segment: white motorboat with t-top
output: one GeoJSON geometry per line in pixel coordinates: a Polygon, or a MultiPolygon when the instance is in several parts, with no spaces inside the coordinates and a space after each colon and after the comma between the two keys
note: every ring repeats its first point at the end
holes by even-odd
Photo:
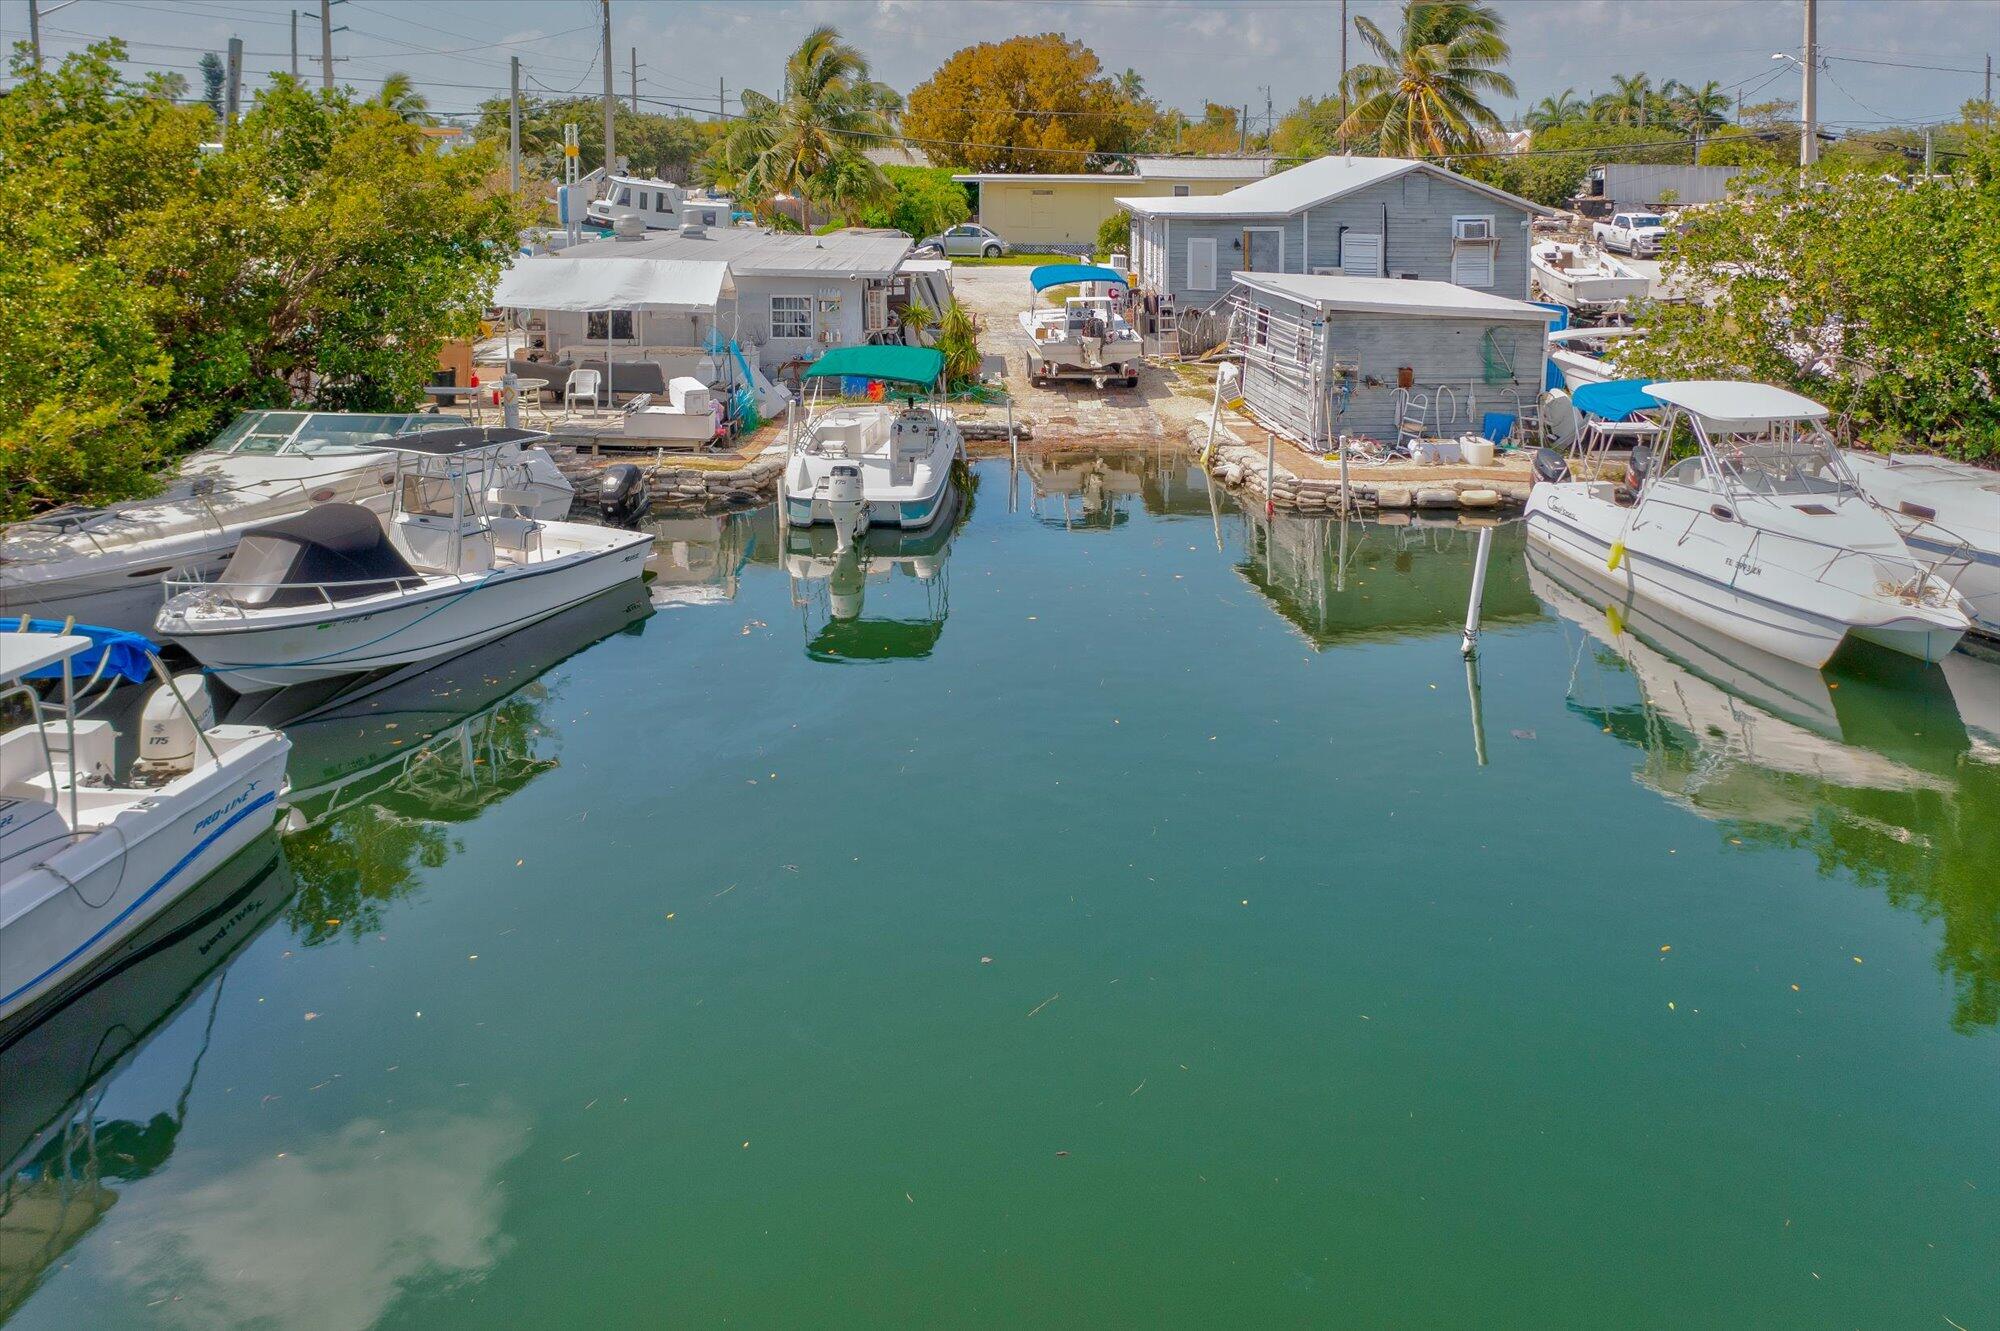
{"type": "Polygon", "coordinates": [[[263,726],[216,725],[205,681],[196,673],[168,676],[150,643],[134,634],[31,620],[27,629],[0,625],[0,705],[22,708],[27,720],[0,735],[0,1029],[49,1003],[58,1002],[129,936],[272,824],[283,785],[290,740],[263,726]],[[140,681],[159,681],[142,706],[138,757],[123,780],[118,777],[117,735],[110,722],[88,716],[121,680],[140,681]],[[39,690],[48,679],[60,682],[52,700],[39,690]]]}
{"type": "Polygon", "coordinates": [[[833,348],[816,360],[803,377],[815,386],[810,418],[793,435],[779,487],[787,521],[803,526],[827,522],[850,537],[872,525],[924,528],[936,518],[953,486],[953,465],[962,458],[962,437],[954,416],[942,405],[945,358],[936,348],[861,345],[833,348]],[[850,379],[882,384],[884,398],[905,397],[901,406],[888,401],[843,402],[821,409],[816,405],[822,387],[850,379]]]}
{"type": "Polygon", "coordinates": [[[1650,288],[1650,278],[1627,267],[1594,246],[1572,244],[1554,240],[1542,240],[1531,246],[1530,259],[1534,281],[1546,298],[1578,312],[1599,312],[1625,308],[1630,302],[1646,298],[1650,288]]]}
{"type": "Polygon", "coordinates": [[[2000,639],[2000,473],[1936,456],[1912,454],[1883,455],[1863,450],[1848,450],[1844,456],[1864,494],[1886,510],[1914,555],[1926,561],[1965,598],[1977,633],[2000,639]]]}
{"type": "Polygon", "coordinates": [[[1819,667],[1851,636],[1931,662],[1950,652],[1971,625],[1961,598],[1910,553],[1888,518],[1861,493],[1825,428],[1826,407],[1787,390],[1755,382],[1690,381],[1647,384],[1643,391],[1665,409],[1654,440],[1634,446],[1623,483],[1596,478],[1609,446],[1605,435],[1586,423],[1568,459],[1550,449],[1538,454],[1526,518],[1530,540],[1583,569],[1613,573],[1634,595],[1655,601],[1697,623],[1788,660],[1819,667]],[[1683,429],[1696,454],[1664,466],[1671,439],[1683,429]]]}
{"type": "Polygon", "coordinates": [[[1572,390],[1588,384],[1618,379],[1624,376],[1618,364],[1618,345],[1621,340],[1643,336],[1643,329],[1626,326],[1603,326],[1599,327],[1574,327],[1553,331],[1548,334],[1548,359],[1562,375],[1562,386],[1572,390]]]}
{"type": "MultiPolygon", "coordinates": [[[[260,411],[244,413],[208,447],[187,458],[169,489],[155,497],[98,508],[57,510],[9,527],[0,536],[0,610],[58,618],[149,634],[163,598],[162,575],[177,568],[219,571],[245,530],[328,501],[354,502],[385,510],[397,468],[383,441],[430,429],[463,427],[460,418],[427,414],[260,411]]],[[[505,488],[523,498],[526,517],[557,518],[568,512],[572,489],[545,450],[526,441],[495,454],[492,476],[479,478],[481,488],[505,488]]]]}
{"type": "Polygon", "coordinates": [[[652,538],[649,534],[567,522],[543,522],[507,513],[519,495],[479,489],[474,478],[488,474],[499,451],[536,436],[526,431],[487,428],[431,432],[396,441],[397,485],[387,516],[355,504],[327,504],[245,532],[228,565],[218,577],[171,575],[157,628],[240,693],[456,655],[640,575],[652,538]]]}
{"type": "Polygon", "coordinates": [[[1127,289],[1125,278],[1112,269],[1086,264],[1068,263],[1039,266],[1031,271],[1030,282],[1038,300],[1018,316],[1027,340],[1027,365],[1031,381],[1065,378],[1087,379],[1101,389],[1110,380],[1122,380],[1125,387],[1135,387],[1143,348],[1142,338],[1118,310],[1127,289]],[[1041,306],[1039,293],[1062,286],[1077,286],[1078,292],[1065,298],[1060,308],[1041,306]]]}

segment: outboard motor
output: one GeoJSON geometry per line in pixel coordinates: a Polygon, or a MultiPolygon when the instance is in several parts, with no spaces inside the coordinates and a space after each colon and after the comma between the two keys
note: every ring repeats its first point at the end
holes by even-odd
{"type": "Polygon", "coordinates": [[[1553,484],[1564,482],[1571,479],[1566,457],[1554,448],[1543,447],[1538,449],[1534,457],[1533,470],[1536,479],[1553,484]]]}
{"type": "Polygon", "coordinates": [[[600,476],[598,502],[601,517],[605,522],[616,525],[627,525],[635,522],[650,510],[650,491],[644,472],[634,464],[618,464],[606,469],[600,476]]]}
{"type": "Polygon", "coordinates": [[[183,672],[156,686],[144,701],[140,718],[140,753],[133,769],[134,785],[147,786],[161,784],[192,771],[201,741],[199,733],[215,726],[214,704],[204,675],[199,672],[183,672]]]}
{"type": "Polygon", "coordinates": [[[867,504],[864,496],[860,468],[851,464],[837,464],[832,467],[824,490],[830,517],[836,532],[836,551],[846,551],[867,525],[867,504]]]}

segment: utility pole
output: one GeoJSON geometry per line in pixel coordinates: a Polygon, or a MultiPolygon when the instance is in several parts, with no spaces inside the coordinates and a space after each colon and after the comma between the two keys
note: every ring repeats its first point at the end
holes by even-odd
{"type": "Polygon", "coordinates": [[[1349,21],[1347,0],[1340,0],[1340,96],[1341,128],[1338,134],[1338,146],[1343,155],[1347,150],[1347,135],[1344,127],[1349,114],[1348,88],[1347,84],[1348,68],[1348,35],[1349,21]]]}
{"type": "MultiPolygon", "coordinates": [[[[28,0],[29,27],[32,63],[37,71],[41,70],[43,63],[39,22],[42,15],[42,0],[28,0]]],[[[47,12],[52,14],[76,2],[76,0],[60,0],[60,2],[49,6],[47,12]]]]}
{"type": "Polygon", "coordinates": [[[225,125],[225,136],[235,125],[240,108],[243,55],[243,43],[241,38],[233,36],[228,39],[226,62],[225,125]]]}
{"type": "Polygon", "coordinates": [[[1247,132],[1249,105],[1245,103],[1241,109],[1241,115],[1239,119],[1239,155],[1243,155],[1247,150],[1247,132]]]}
{"type": "Polygon", "coordinates": [[[320,17],[322,56],[322,90],[330,94],[334,85],[333,52],[331,16],[331,7],[335,0],[321,0],[320,17]]]}
{"type": "Polygon", "coordinates": [[[601,0],[602,20],[602,53],[604,154],[605,171],[607,176],[616,170],[615,141],[615,99],[610,0],[601,0]]]}
{"type": "Polygon", "coordinates": [[[1934,160],[1932,134],[1932,128],[1927,125],[1924,130],[1924,173],[1926,180],[1932,176],[1934,167],[1934,160]]]}
{"type": "Polygon", "coordinates": [[[639,66],[637,59],[636,47],[630,48],[629,85],[630,108],[635,115],[639,110],[637,86],[637,73],[639,66]]]}
{"type": "Polygon", "coordinates": [[[718,78],[718,107],[717,120],[721,121],[727,119],[726,102],[726,84],[723,78],[718,78]]]}
{"type": "Polygon", "coordinates": [[[512,193],[517,199],[521,189],[520,171],[521,161],[521,145],[520,58],[514,55],[510,60],[509,158],[510,162],[510,184],[512,193]]]}
{"type": "Polygon", "coordinates": [[[299,11],[293,8],[290,12],[290,67],[292,76],[296,79],[300,76],[300,66],[298,32],[299,11]]]}
{"type": "Polygon", "coordinates": [[[1801,131],[1800,164],[1802,168],[1812,167],[1818,156],[1816,129],[1816,67],[1817,63],[1816,26],[1816,0],[1804,0],[1803,67],[1803,83],[1801,105],[1801,131]]]}

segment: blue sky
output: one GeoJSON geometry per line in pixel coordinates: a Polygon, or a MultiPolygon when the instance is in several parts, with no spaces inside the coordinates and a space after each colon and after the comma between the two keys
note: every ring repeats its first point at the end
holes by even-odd
{"type": "MultiPolygon", "coordinates": [[[[732,105],[743,85],[773,92],[784,53],[814,24],[831,23],[868,52],[880,77],[907,92],[959,46],[1024,33],[1058,30],[1091,46],[1109,69],[1136,68],[1161,100],[1196,113],[1205,99],[1250,106],[1261,118],[1267,89],[1278,115],[1303,95],[1330,90],[1338,67],[1338,5],[1330,0],[1251,0],[1238,4],[1168,0],[1074,0],[1070,3],[941,3],[936,0],[814,0],[724,3],[720,0],[613,0],[614,53],[619,95],[628,92],[630,48],[638,48],[640,96],[667,103],[713,108],[721,78],[732,105]]],[[[1566,87],[1608,89],[1612,74],[1639,71],[1697,82],[1712,78],[1755,99],[1798,95],[1797,70],[1770,59],[1772,51],[1798,51],[1803,17],[1800,0],[1498,0],[1516,54],[1511,69],[1525,103],[1566,87]]],[[[338,77],[358,87],[372,87],[393,69],[411,73],[443,112],[470,111],[486,96],[505,93],[509,56],[520,55],[532,89],[599,91],[597,0],[345,0],[334,8],[338,77]]],[[[1985,55],[2000,55],[2000,0],[1820,0],[1820,41],[1831,62],[1821,82],[1822,120],[1840,128],[1952,118],[1962,100],[1979,94],[1985,55]]],[[[130,42],[136,67],[193,69],[201,53],[243,37],[250,80],[290,65],[291,11],[299,8],[300,45],[308,58],[319,51],[317,0],[77,0],[43,19],[44,51],[57,55],[95,36],[116,34],[130,42]]],[[[9,45],[27,34],[27,0],[0,0],[0,35],[9,45]]],[[[1350,10],[1392,28],[1396,6],[1388,0],[1353,0],[1350,10]]]]}

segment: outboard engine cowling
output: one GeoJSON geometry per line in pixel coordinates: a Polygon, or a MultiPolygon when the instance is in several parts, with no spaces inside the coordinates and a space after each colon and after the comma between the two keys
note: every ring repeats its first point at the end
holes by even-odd
{"type": "Polygon", "coordinates": [[[1570,479],[1569,467],[1565,455],[1555,449],[1544,447],[1537,450],[1533,462],[1533,473],[1538,480],[1550,483],[1561,483],[1570,479]]]}
{"type": "Polygon", "coordinates": [[[598,502],[601,517],[608,523],[624,525],[635,522],[650,509],[650,490],[643,471],[634,464],[618,464],[606,469],[600,476],[598,502]]]}
{"type": "Polygon", "coordinates": [[[836,528],[836,549],[843,552],[868,524],[867,507],[860,468],[852,464],[837,464],[832,467],[823,489],[831,521],[836,528]]]}
{"type": "Polygon", "coordinates": [[[183,672],[156,686],[143,703],[140,720],[139,755],[133,769],[136,784],[160,783],[192,771],[200,743],[200,733],[215,725],[214,704],[204,675],[199,672],[183,672]]]}

